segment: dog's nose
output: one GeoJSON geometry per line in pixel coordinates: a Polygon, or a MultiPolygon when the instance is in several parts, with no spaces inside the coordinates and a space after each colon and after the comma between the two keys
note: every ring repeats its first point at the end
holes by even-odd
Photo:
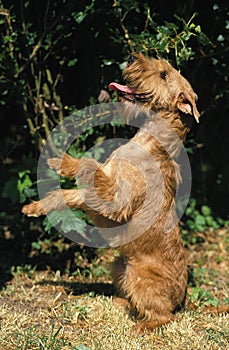
{"type": "Polygon", "coordinates": [[[137,57],[133,55],[130,55],[128,59],[128,64],[132,64],[133,63],[137,60],[137,57]]]}

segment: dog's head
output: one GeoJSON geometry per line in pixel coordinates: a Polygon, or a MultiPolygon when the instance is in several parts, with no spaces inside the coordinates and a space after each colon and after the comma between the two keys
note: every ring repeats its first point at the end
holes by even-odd
{"type": "Polygon", "coordinates": [[[136,54],[129,57],[128,64],[123,73],[124,81],[125,79],[127,85],[123,85],[116,83],[112,83],[108,86],[112,89],[120,92],[122,99],[142,106],[155,112],[163,111],[174,112],[178,111],[183,114],[188,114],[193,116],[198,123],[200,115],[197,109],[196,104],[197,97],[188,81],[164,59],[151,59],[146,57],[141,54],[136,54]]]}

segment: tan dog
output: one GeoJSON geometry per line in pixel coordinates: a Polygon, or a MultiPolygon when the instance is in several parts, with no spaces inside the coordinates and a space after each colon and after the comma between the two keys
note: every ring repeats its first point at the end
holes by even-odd
{"type": "Polygon", "coordinates": [[[175,159],[179,154],[181,147],[180,140],[184,141],[187,133],[191,127],[193,117],[198,121],[199,115],[196,105],[197,97],[187,80],[165,60],[159,59],[149,59],[140,54],[131,57],[128,65],[124,72],[124,76],[127,86],[114,83],[110,84],[110,88],[120,91],[122,97],[120,101],[124,102],[126,118],[142,119],[142,126],[133,138],[125,145],[115,150],[106,162],[101,164],[92,159],[75,159],[66,154],[61,158],[49,159],[49,165],[58,171],[60,175],[71,177],[78,176],[83,183],[87,184],[86,188],[80,190],[74,189],[52,191],[44,198],[23,207],[23,213],[29,216],[37,216],[44,215],[52,210],[62,210],[66,205],[70,208],[78,208],[86,211],[97,227],[121,228],[123,245],[119,248],[120,256],[113,264],[113,277],[120,295],[128,301],[131,309],[136,311],[139,319],[136,326],[138,332],[142,332],[146,329],[154,329],[169,322],[174,319],[173,311],[184,302],[187,285],[187,270],[183,247],[175,210],[175,193],[180,180],[180,171],[175,159]]]}

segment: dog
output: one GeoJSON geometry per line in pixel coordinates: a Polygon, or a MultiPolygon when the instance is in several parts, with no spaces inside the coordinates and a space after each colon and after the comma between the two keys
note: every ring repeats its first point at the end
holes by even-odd
{"type": "Polygon", "coordinates": [[[130,56],[123,75],[126,85],[111,83],[108,88],[119,92],[126,120],[140,120],[141,126],[132,139],[114,151],[105,163],[101,164],[92,159],[76,159],[67,154],[48,160],[48,165],[62,176],[73,178],[77,175],[86,186],[82,189],[62,189],[50,192],[42,199],[24,206],[22,212],[28,216],[42,216],[53,210],[61,210],[66,207],[84,210],[98,228],[118,228],[122,235],[122,243],[119,248],[120,256],[113,262],[112,275],[119,295],[129,306],[130,310],[137,315],[138,321],[135,326],[135,332],[142,333],[146,330],[153,330],[174,320],[174,311],[184,303],[187,286],[187,266],[175,206],[175,198],[177,187],[181,180],[180,170],[176,159],[179,155],[182,144],[191,128],[193,120],[199,121],[200,115],[196,106],[197,96],[188,81],[164,59],[153,59],[138,53],[130,56]]]}

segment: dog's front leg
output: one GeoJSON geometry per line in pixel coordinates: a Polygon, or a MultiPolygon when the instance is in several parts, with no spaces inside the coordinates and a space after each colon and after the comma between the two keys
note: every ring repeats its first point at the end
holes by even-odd
{"type": "Polygon", "coordinates": [[[96,161],[96,160],[88,158],[75,158],[65,153],[61,157],[48,159],[47,163],[48,163],[49,167],[53,169],[61,176],[72,178],[77,177],[75,176],[81,177],[86,175],[87,176],[91,174],[94,174],[101,165],[101,164],[96,161]]]}
{"type": "Polygon", "coordinates": [[[50,192],[47,196],[39,201],[35,201],[28,205],[26,205],[22,208],[22,212],[26,215],[36,217],[43,215],[47,215],[46,214],[53,210],[62,210],[66,208],[73,208],[84,209],[84,201],[83,190],[76,190],[70,189],[72,190],[58,190],[50,192]]]}
{"type": "Polygon", "coordinates": [[[75,208],[83,210],[96,210],[100,215],[109,216],[107,213],[107,202],[108,204],[114,199],[114,181],[104,173],[100,166],[101,165],[92,159],[82,159],[82,166],[79,168],[77,173],[80,183],[84,188],[78,190],[76,189],[62,189],[49,192],[46,197],[45,197],[39,201],[32,202],[32,203],[23,207],[22,212],[28,216],[32,216],[37,217],[48,213],[53,210],[62,210],[68,208],[75,208]]]}

